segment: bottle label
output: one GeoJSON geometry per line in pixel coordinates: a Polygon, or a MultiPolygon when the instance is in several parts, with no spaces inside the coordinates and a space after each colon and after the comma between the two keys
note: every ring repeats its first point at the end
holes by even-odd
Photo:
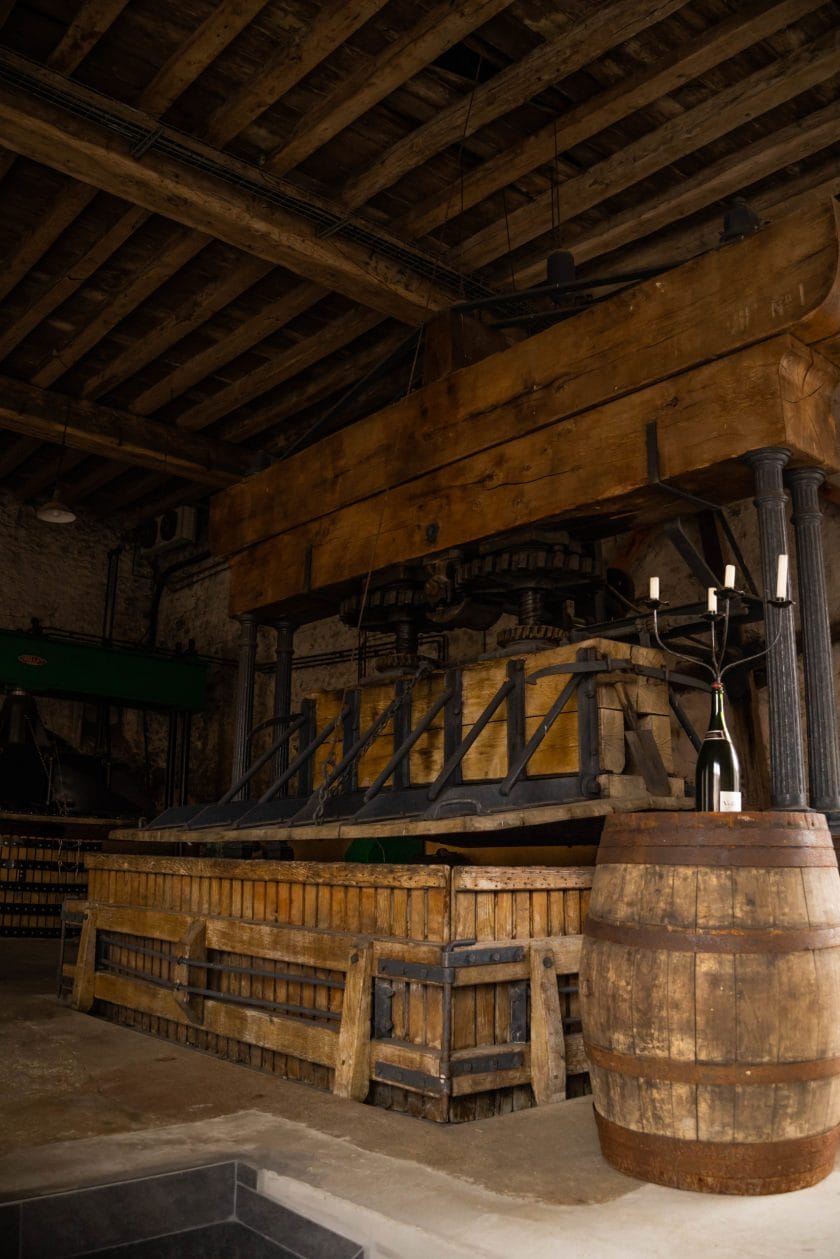
{"type": "Polygon", "coordinates": [[[719,811],[731,811],[740,812],[742,808],[740,791],[721,791],[719,801],[719,811]]]}

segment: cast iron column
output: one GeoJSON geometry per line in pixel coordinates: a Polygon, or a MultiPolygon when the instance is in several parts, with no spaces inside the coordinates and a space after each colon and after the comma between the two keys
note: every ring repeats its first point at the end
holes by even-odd
{"type": "Polygon", "coordinates": [[[802,647],[804,669],[809,773],[810,803],[812,808],[831,814],[840,813],[840,754],[831,637],[818,490],[825,478],[824,472],[815,468],[793,470],[787,474],[793,500],[802,647]]]}
{"type": "MultiPolygon", "coordinates": [[[[276,638],[276,653],[273,716],[281,719],[273,729],[272,738],[277,738],[287,729],[291,718],[292,698],[292,667],[294,650],[293,645],[295,626],[291,621],[284,619],[274,623],[276,638]]],[[[280,749],[274,757],[272,768],[273,777],[276,778],[284,772],[289,762],[289,747],[287,742],[280,749]]],[[[288,783],[284,788],[282,794],[288,794],[288,783]]]]}
{"type": "Polygon", "coordinates": [[[786,497],[783,486],[783,471],[791,452],[781,448],[763,448],[748,455],[745,460],[754,470],[756,489],[755,504],[757,511],[765,601],[765,630],[768,647],[767,670],[770,745],[771,807],[781,810],[800,810],[807,807],[805,789],[794,625],[792,607],[779,608],[770,602],[775,592],[777,555],[789,553],[786,535],[786,497]]]}
{"type": "MultiPolygon", "coordinates": [[[[240,625],[240,643],[236,684],[233,751],[231,785],[238,781],[248,769],[249,751],[248,737],[253,726],[254,691],[257,639],[257,620],[253,614],[244,614],[238,618],[240,625]]],[[[242,789],[235,798],[242,799],[247,798],[247,789],[242,789]]]]}

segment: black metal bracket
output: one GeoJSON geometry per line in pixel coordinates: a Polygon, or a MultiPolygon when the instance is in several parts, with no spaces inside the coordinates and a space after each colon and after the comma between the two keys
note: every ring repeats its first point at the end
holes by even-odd
{"type": "Polygon", "coordinates": [[[397,1066],[389,1063],[375,1062],[374,1067],[374,1075],[376,1079],[386,1083],[391,1083],[426,1093],[432,1093],[443,1096],[449,1092],[449,1083],[446,1079],[423,1072],[397,1066]]]}

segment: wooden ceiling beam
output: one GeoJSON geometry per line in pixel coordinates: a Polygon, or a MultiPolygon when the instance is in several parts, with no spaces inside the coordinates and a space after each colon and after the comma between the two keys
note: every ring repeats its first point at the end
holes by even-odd
{"type": "MultiPolygon", "coordinates": [[[[177,49],[140,96],[137,106],[153,116],[161,116],[185,89],[206,69],[223,49],[253,18],[264,5],[266,0],[223,0],[205,21],[177,49]]],[[[82,285],[150,216],[145,209],[128,206],[120,219],[55,285],[31,304],[21,317],[17,317],[0,342],[0,361],[36,326],[82,285]]],[[[7,296],[64,231],[97,195],[97,189],[84,184],[74,184],[58,197],[45,218],[35,226],[11,262],[0,284],[0,300],[7,296]]],[[[60,54],[64,39],[46,64],[61,70],[69,53],[60,54]]],[[[69,43],[84,56],[92,46],[81,42],[78,33],[69,43]]],[[[101,13],[99,22],[87,20],[84,27],[89,41],[103,20],[101,13]]],[[[82,21],[87,5],[76,21],[82,21]]],[[[72,64],[64,72],[70,74],[72,64]]]]}
{"type": "Polygon", "coordinates": [[[17,435],[6,444],[0,455],[0,482],[4,481],[37,450],[40,444],[37,440],[25,436],[17,435]]]}
{"type": "MultiPolygon", "coordinates": [[[[151,296],[168,277],[168,271],[155,256],[146,266],[137,270],[129,281],[121,287],[114,301],[106,300],[99,312],[87,321],[71,339],[41,364],[32,377],[33,383],[44,388],[53,385],[80,359],[96,345],[109,327],[118,322],[151,296]]],[[[211,242],[209,236],[180,228],[172,245],[171,257],[177,254],[181,266],[185,265],[211,242]]]]}
{"type": "Polygon", "coordinates": [[[397,328],[363,350],[354,351],[351,356],[329,363],[319,362],[318,374],[283,388],[282,396],[249,411],[245,417],[234,414],[222,425],[217,435],[223,440],[230,440],[241,419],[247,418],[253,436],[268,431],[280,429],[265,447],[272,454],[280,454],[312,428],[316,420],[311,415],[301,422],[283,423],[307,408],[350,388],[354,383],[393,353],[405,338],[404,329],[397,328]]]}
{"type": "Polygon", "coordinates": [[[143,415],[151,414],[160,407],[180,396],[195,384],[209,376],[274,333],[327,296],[328,290],[311,284],[299,284],[292,288],[205,349],[189,356],[185,362],[172,370],[137,396],[131,403],[131,411],[143,415]]]}
{"type": "Polygon", "coordinates": [[[290,138],[271,153],[266,160],[266,168],[277,174],[283,174],[293,169],[452,46],[509,6],[512,0],[444,0],[433,9],[424,14],[417,24],[397,37],[372,63],[367,60],[345,79],[317,105],[306,112],[290,138]]]}
{"type": "Polygon", "coordinates": [[[247,80],[241,87],[222,102],[211,116],[203,133],[208,142],[223,146],[282,97],[377,13],[388,0],[328,0],[319,6],[316,19],[310,27],[303,28],[293,40],[282,42],[261,66],[258,75],[247,80]]]}
{"type": "MultiPolygon", "coordinates": [[[[579,266],[627,247],[668,228],[679,221],[742,192],[748,193],[749,187],[797,161],[804,159],[836,142],[840,133],[840,102],[835,102],[719,161],[678,184],[668,192],[655,195],[618,215],[611,216],[599,227],[568,232],[567,244],[579,266]]],[[[517,287],[526,287],[545,280],[545,257],[526,265],[516,273],[517,287]]],[[[756,208],[761,208],[762,198],[755,200],[756,208]]]]}
{"type": "Polygon", "coordinates": [[[224,50],[253,20],[265,6],[267,0],[225,0],[216,6],[204,21],[179,46],[143,91],[138,102],[139,107],[155,116],[162,116],[174,102],[216,59],[224,50]]]}
{"type": "Polygon", "coordinates": [[[396,263],[385,245],[382,250],[350,240],[324,237],[311,222],[250,190],[263,186],[268,194],[271,187],[255,168],[195,144],[174,133],[166,139],[188,152],[192,161],[213,163],[216,171],[201,170],[168,151],[154,146],[135,157],[135,144],[120,135],[118,128],[130,123],[148,133],[148,122],[136,112],[109,101],[106,119],[103,98],[41,72],[31,72],[32,88],[0,88],[0,143],[57,170],[227,242],[236,247],[333,288],[392,317],[414,324],[423,322],[429,311],[451,305],[451,293],[410,265],[396,263]],[[35,87],[41,82],[73,97],[73,109],[44,98],[35,87]],[[81,111],[94,104],[102,121],[84,116],[81,111]],[[236,181],[246,179],[249,186],[244,188],[236,181]]]}
{"type": "Polygon", "coordinates": [[[229,485],[255,469],[255,453],[209,438],[189,435],[172,426],[134,416],[126,412],[70,399],[6,377],[0,377],[0,426],[24,436],[54,443],[62,443],[70,449],[117,459],[122,462],[216,486],[229,485]]]}
{"type": "Polygon", "coordinates": [[[392,146],[367,169],[346,182],[340,194],[342,202],[350,209],[357,208],[444,149],[468,137],[484,126],[527,101],[634,35],[667,17],[682,5],[683,0],[614,0],[609,5],[600,5],[587,18],[569,23],[560,34],[435,115],[426,123],[392,146]]]}
{"type": "Polygon", "coordinates": [[[238,297],[272,270],[271,264],[252,257],[235,259],[232,266],[217,276],[197,294],[186,299],[167,315],[158,321],[153,330],[144,335],[131,338],[123,351],[108,361],[107,365],[85,382],[82,392],[84,398],[93,400],[105,395],[120,382],[129,378],[238,297]]]}
{"type": "MultiPolygon", "coordinates": [[[[58,472],[62,478],[70,471],[85,461],[86,457],[85,452],[68,450],[61,452],[48,449],[43,451],[44,456],[22,485],[15,489],[15,498],[24,503],[33,502],[47,490],[59,483],[58,472]]],[[[60,483],[63,490],[63,479],[60,483]]]]}
{"type": "MultiPolygon", "coordinates": [[[[4,360],[37,326],[65,301],[121,247],[149,216],[144,209],[134,207],[131,211],[121,213],[116,222],[80,257],[75,259],[54,284],[38,297],[22,312],[9,321],[5,330],[0,336],[0,361],[4,360]]],[[[12,261],[13,267],[17,262],[17,256],[12,261]]]]}
{"type": "Polygon", "coordinates": [[[654,130],[576,177],[565,182],[472,236],[449,253],[451,263],[471,272],[516,249],[599,204],[821,82],[840,71],[840,48],[833,34],[777,60],[654,130]]]}
{"type": "MultiPolygon", "coordinates": [[[[85,0],[76,16],[45,63],[58,73],[70,76],[110,27],[125,7],[127,0],[85,0]]],[[[8,171],[18,156],[14,151],[0,152],[0,180],[8,171]]]]}
{"type": "MultiPolygon", "coordinates": [[[[178,417],[179,427],[193,431],[207,427],[248,402],[296,375],[329,354],[344,347],[383,322],[383,317],[376,312],[365,308],[353,310],[334,320],[322,330],[279,353],[262,366],[224,388],[178,417]]],[[[232,428],[230,440],[241,442],[260,431],[259,426],[252,428],[247,416],[232,428]]]]}
{"type": "Polygon", "coordinates": [[[638,111],[819,7],[824,0],[784,0],[768,8],[765,0],[757,0],[745,11],[732,15],[686,45],[670,52],[653,65],[563,112],[553,122],[506,149],[463,176],[458,183],[456,197],[450,187],[430,197],[390,224],[391,228],[410,239],[424,235],[511,184],[638,111]]]}

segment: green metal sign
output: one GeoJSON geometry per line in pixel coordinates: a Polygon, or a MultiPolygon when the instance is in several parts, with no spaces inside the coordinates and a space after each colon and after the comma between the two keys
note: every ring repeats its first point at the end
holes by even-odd
{"type": "Polygon", "coordinates": [[[101,699],[128,706],[199,711],[206,705],[206,666],[197,661],[37,635],[0,631],[0,685],[21,687],[32,693],[80,699],[101,699]]]}

